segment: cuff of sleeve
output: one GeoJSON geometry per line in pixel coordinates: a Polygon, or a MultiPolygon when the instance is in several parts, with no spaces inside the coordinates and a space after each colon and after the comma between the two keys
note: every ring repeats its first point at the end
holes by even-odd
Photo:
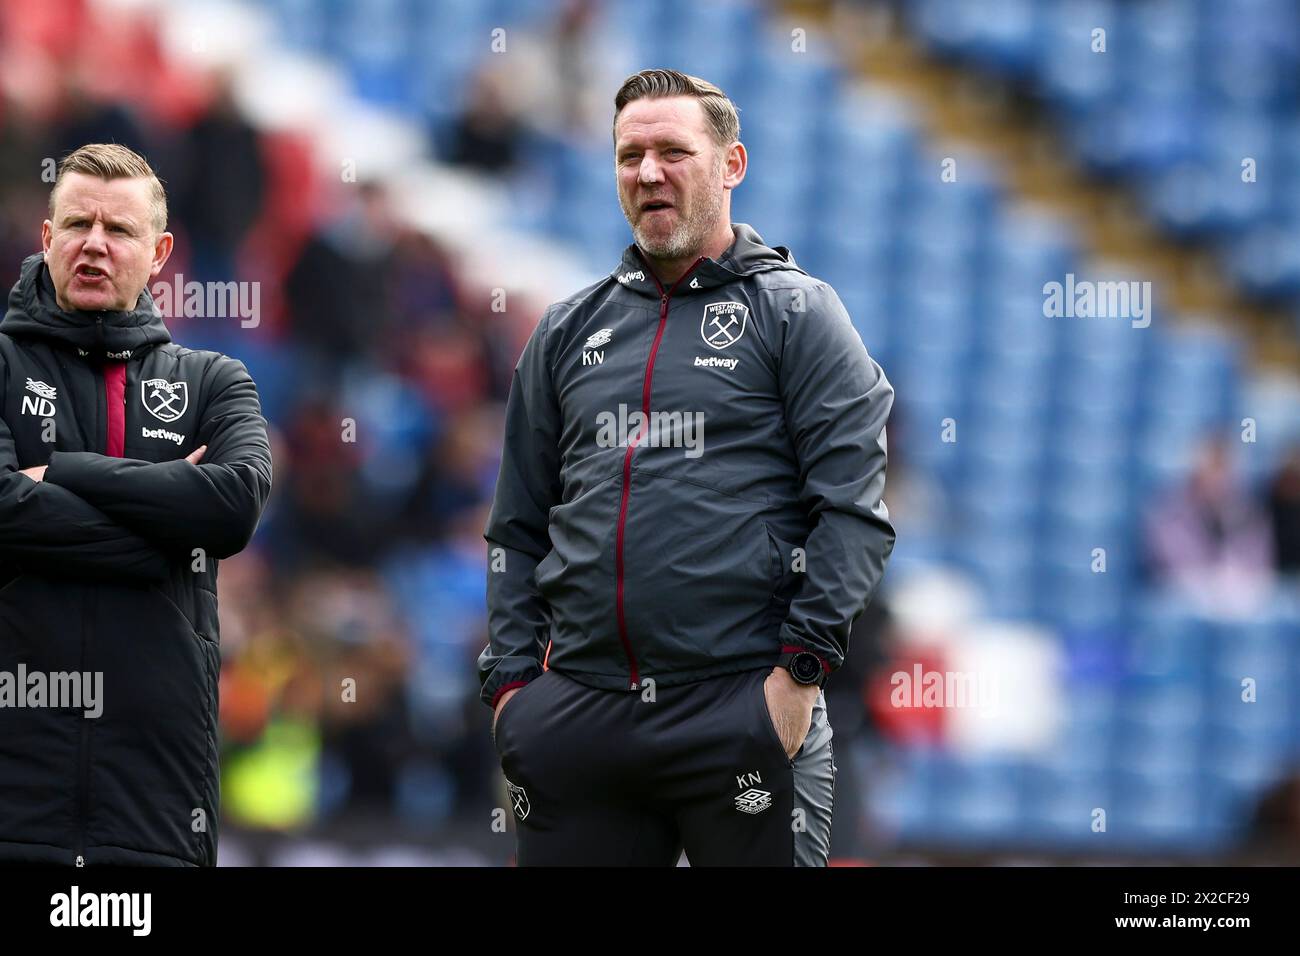
{"type": "Polygon", "coordinates": [[[496,682],[490,678],[484,685],[480,696],[484,703],[494,710],[502,696],[510,690],[524,686],[542,673],[539,665],[533,664],[514,675],[500,675],[496,682]]]}
{"type": "Polygon", "coordinates": [[[75,456],[83,453],[55,451],[50,456],[47,462],[44,479],[54,484],[64,485],[70,468],[75,470],[76,460],[75,456]]]}
{"type": "Polygon", "coordinates": [[[501,697],[510,690],[525,686],[529,681],[515,681],[502,685],[495,693],[490,702],[490,707],[495,709],[501,697]]]}

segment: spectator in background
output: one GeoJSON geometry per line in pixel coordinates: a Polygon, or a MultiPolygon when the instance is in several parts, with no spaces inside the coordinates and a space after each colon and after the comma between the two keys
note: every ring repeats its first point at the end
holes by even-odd
{"type": "Polygon", "coordinates": [[[159,151],[138,121],[133,111],[121,102],[98,100],[92,81],[80,78],[74,73],[68,76],[62,95],[55,138],[56,157],[62,157],[88,142],[113,143],[126,146],[139,153],[155,153],[159,151]]]}
{"type": "MultiPolygon", "coordinates": [[[[458,307],[457,296],[458,290],[450,259],[445,250],[429,236],[416,230],[408,229],[401,233],[395,251],[389,297],[394,316],[402,332],[426,326],[441,326],[452,322],[458,307]]],[[[394,356],[399,358],[404,351],[394,342],[394,356]]]]}
{"type": "Polygon", "coordinates": [[[1272,540],[1266,516],[1260,506],[1234,477],[1229,446],[1224,438],[1211,438],[1200,447],[1191,475],[1183,486],[1160,500],[1148,514],[1146,531],[1149,557],[1156,581],[1179,590],[1208,613],[1242,613],[1256,606],[1272,583],[1272,540]]]}
{"type": "Polygon", "coordinates": [[[320,572],[300,578],[291,599],[292,614],[321,675],[321,721],[323,757],[342,775],[341,807],[382,815],[393,804],[400,766],[413,750],[402,685],[410,654],[405,634],[382,580],[368,569],[320,572]]]}
{"type": "Polygon", "coordinates": [[[491,405],[479,405],[451,415],[438,441],[428,447],[419,460],[419,471],[386,536],[386,540],[395,545],[400,542],[412,544],[446,538],[456,517],[487,499],[495,482],[501,436],[499,411],[491,405]]]}
{"type": "Polygon", "coordinates": [[[608,44],[596,36],[596,19],[604,7],[598,0],[566,0],[552,20],[548,32],[523,36],[512,50],[513,70],[517,83],[513,91],[530,126],[542,134],[597,145],[608,135],[609,106],[599,91],[618,87],[618,71],[609,65],[619,58],[608,44]]]}
{"type": "Polygon", "coordinates": [[[354,566],[365,564],[373,558],[373,540],[364,508],[358,507],[362,499],[362,485],[359,473],[361,455],[357,443],[342,441],[343,411],[321,390],[304,398],[287,429],[286,444],[293,465],[284,484],[283,517],[284,534],[273,544],[279,561],[299,569],[318,563],[354,566]]]}
{"type": "Polygon", "coordinates": [[[47,174],[48,165],[45,161],[54,157],[49,127],[19,101],[6,102],[0,99],[0,262],[18,262],[36,250],[37,244],[30,227],[31,222],[43,216],[45,203],[42,186],[42,176],[47,174]]]}
{"type": "Polygon", "coordinates": [[[502,74],[485,69],[476,75],[470,93],[466,110],[455,121],[450,132],[447,158],[449,162],[490,174],[502,174],[510,171],[516,161],[523,129],[514,106],[510,100],[502,74]]]}
{"type": "Polygon", "coordinates": [[[346,367],[363,363],[383,346],[389,324],[387,293],[398,230],[382,187],[373,182],[360,182],[349,205],[308,240],[285,280],[285,294],[293,338],[302,344],[326,390],[335,390],[346,367]]]}
{"type": "Polygon", "coordinates": [[[1287,575],[1300,575],[1300,442],[1292,447],[1273,480],[1268,493],[1268,503],[1273,533],[1276,567],[1279,573],[1287,575]]]}
{"type": "Polygon", "coordinates": [[[177,163],[178,174],[183,172],[183,181],[177,184],[177,211],[192,237],[194,279],[226,281],[234,277],[234,258],[239,245],[261,212],[266,182],[256,131],[239,113],[229,77],[223,76],[217,78],[217,90],[207,112],[185,133],[183,162],[177,163]]]}

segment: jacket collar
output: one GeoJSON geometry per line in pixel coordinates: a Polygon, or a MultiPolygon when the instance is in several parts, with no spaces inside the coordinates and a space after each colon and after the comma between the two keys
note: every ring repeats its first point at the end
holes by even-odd
{"type": "Polygon", "coordinates": [[[76,350],[78,354],[96,361],[128,359],[142,351],[172,340],[147,288],[142,291],[133,310],[109,311],[64,310],[58,306],[52,281],[42,253],[36,253],[23,261],[18,281],[9,293],[7,310],[0,324],[0,331],[12,336],[41,339],[62,347],[76,350]]]}
{"type": "MultiPolygon", "coordinates": [[[[754,274],[781,269],[803,272],[797,265],[789,249],[783,246],[769,247],[752,227],[744,223],[732,223],[734,242],[718,259],[704,258],[677,284],[673,296],[689,295],[714,289],[754,274]]],[[[624,250],[619,265],[611,274],[615,281],[634,292],[652,298],[660,297],[660,287],[650,269],[646,257],[634,242],[624,250]]]]}

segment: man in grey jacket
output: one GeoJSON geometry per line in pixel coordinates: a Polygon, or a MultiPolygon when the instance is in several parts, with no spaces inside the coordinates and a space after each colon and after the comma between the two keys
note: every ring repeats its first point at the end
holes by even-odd
{"type": "Polygon", "coordinates": [[[487,529],[489,644],[479,659],[483,700],[495,709],[493,730],[516,816],[519,864],[674,864],[684,848],[691,864],[824,865],[827,860],[835,768],[821,687],[843,660],[849,632],[880,581],[895,538],[883,495],[892,387],[859,338],[833,289],[799,269],[787,248],[769,248],[751,227],[730,221],[730,193],[744,178],[747,162],[735,107],[716,86],[672,70],[647,70],[628,78],[616,96],[614,130],[618,193],[635,240],[612,275],[547,309],[518,362],[507,404],[504,455],[487,529]]]}

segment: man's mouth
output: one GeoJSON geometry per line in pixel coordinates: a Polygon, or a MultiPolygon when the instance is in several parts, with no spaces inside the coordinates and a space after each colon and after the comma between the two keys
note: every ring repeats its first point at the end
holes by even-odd
{"type": "Polygon", "coordinates": [[[641,208],[643,212],[651,212],[664,210],[674,208],[670,202],[658,200],[654,200],[643,203],[641,208]]]}
{"type": "Polygon", "coordinates": [[[98,268],[86,265],[81,265],[76,268],[75,275],[78,279],[84,282],[95,284],[107,279],[108,277],[107,273],[98,268]]]}

